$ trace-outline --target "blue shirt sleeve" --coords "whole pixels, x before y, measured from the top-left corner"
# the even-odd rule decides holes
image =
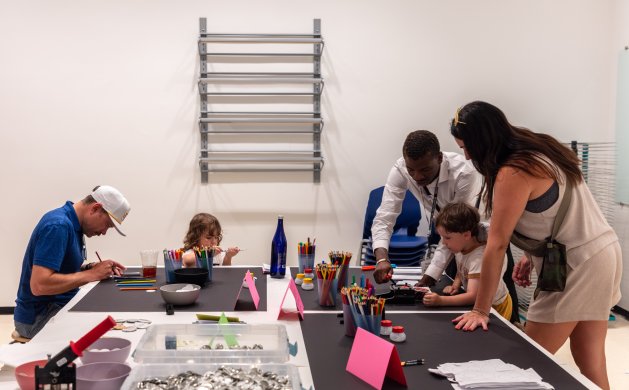
[[[51,269],[56,272],[60,271],[62,263],[64,259],[71,233],[71,228],[64,224],[60,223],[56,223],[43,226],[39,233],[36,246],[34,251],[33,264],[45,267]]]

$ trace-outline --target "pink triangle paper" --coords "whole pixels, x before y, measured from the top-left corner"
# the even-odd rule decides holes
[[[244,278],[243,279],[247,286],[249,290],[255,306],[257,311],[260,301],[260,297],[258,292],[254,281],[249,270],[247,270]],[[234,306],[236,305],[243,288],[242,282],[236,298],[236,302]]]
[[[280,308],[278,316],[278,319],[285,319],[294,318],[294,314],[296,314],[300,320],[304,320],[304,306],[297,288],[297,286],[292,278],[288,280],[289,282],[288,286],[282,299],[280,304]],[[291,291],[296,303],[297,312],[291,311],[287,311],[283,309],[284,302],[289,291]]]
[[[381,389],[384,382],[385,376],[407,387],[407,384],[397,350],[393,344],[361,328],[357,328],[356,335],[352,347],[346,368],[346,370],[377,389]]]

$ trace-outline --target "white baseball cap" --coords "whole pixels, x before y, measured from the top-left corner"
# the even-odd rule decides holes
[[[130,205],[122,193],[112,186],[102,185],[92,192],[91,195],[96,201],[102,205],[103,209],[107,212],[114,222],[114,227],[121,236],[126,236],[118,227],[117,225],[122,223],[130,211]]]

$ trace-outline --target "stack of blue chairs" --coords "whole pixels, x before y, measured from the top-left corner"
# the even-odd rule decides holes
[[[427,238],[420,236],[410,236],[397,233],[392,235],[389,247],[388,253],[390,261],[398,266],[403,266],[407,267],[412,266],[419,266],[421,261],[423,258],[427,249]],[[375,264],[376,260],[370,240],[366,247],[366,251],[364,255],[365,259],[365,264],[370,265]]]
[[[419,266],[428,247],[427,238],[422,236],[416,236],[421,217],[421,211],[418,200],[408,190],[403,203],[401,212],[396,221],[388,250],[390,261],[399,266]],[[361,243],[361,259],[364,265],[373,265],[377,260],[374,255],[371,238],[371,226],[377,210],[382,202],[382,196],[384,187],[379,187],[371,191],[365,216],[363,235]]]

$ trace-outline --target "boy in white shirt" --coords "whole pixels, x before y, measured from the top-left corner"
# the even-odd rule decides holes
[[[453,284],[443,289],[444,296],[433,293],[427,293],[422,300],[425,306],[461,306],[474,304],[476,298],[481,272],[483,254],[486,242],[478,240],[480,216],[477,209],[465,203],[460,202],[450,204],[443,208],[435,221],[436,228],[441,237],[441,241],[450,251],[454,253],[457,267],[457,274]],[[512,309],[512,301],[504,281],[501,279],[491,306],[506,319],[510,321]],[[503,268],[503,274],[506,267],[506,256]],[[459,294],[460,287],[466,292]]]

